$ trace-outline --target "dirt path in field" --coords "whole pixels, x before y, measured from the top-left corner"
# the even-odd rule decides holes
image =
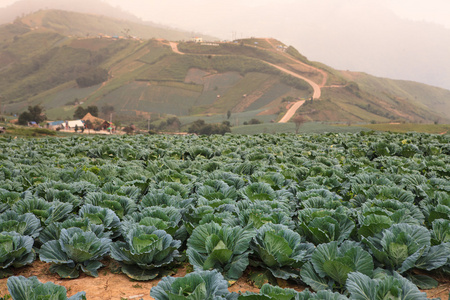
[[[79,278],[75,279],[62,279],[57,275],[49,271],[49,264],[44,263],[36,260],[31,266],[24,267],[17,270],[14,275],[17,276],[21,275],[26,277],[37,276],[41,282],[51,282],[66,287],[69,297],[81,291],[85,291],[88,300],[137,300],[142,298],[144,300],[154,300],[150,295],[150,289],[158,284],[160,279],[148,281],[132,281],[125,275],[112,272],[117,266],[107,260],[102,262],[107,265],[99,270],[99,276],[96,278],[81,274]],[[441,283],[437,288],[426,291],[428,298],[436,298],[447,299],[450,291],[450,278],[434,278]],[[260,290],[248,282],[248,271],[228,289],[231,292],[243,292],[248,291],[257,293]],[[294,289],[301,292],[306,287],[281,280],[278,283],[281,287]],[[0,297],[8,294],[6,283],[8,279],[0,279]],[[184,277],[187,273],[186,264],[178,269],[174,277]]]
[[[181,55],[185,55],[185,53],[179,51],[178,47],[178,43],[173,42],[169,42],[169,43],[171,47],[173,52]]]
[[[40,281],[44,283],[49,281],[63,286],[67,289],[69,297],[81,291],[85,291],[87,300],[138,300],[142,298],[144,300],[155,300],[150,295],[151,288],[157,285],[161,278],[149,281],[136,281],[132,280],[123,274],[111,273],[118,266],[114,264],[110,264],[108,260],[102,261],[106,266],[102,268],[98,271],[99,276],[96,278],[81,273],[79,278],[73,279],[62,279],[56,274],[50,272],[49,269],[50,264],[44,263],[40,261],[35,261],[32,265],[18,269],[14,274],[16,276],[22,275],[28,278],[32,276],[37,276]],[[250,284],[247,279],[247,273],[228,288],[230,292],[243,292],[248,291],[258,293],[259,289]],[[4,295],[8,294],[7,285],[7,278],[0,279],[0,297]],[[184,277],[187,273],[187,264],[178,269],[176,273],[172,277]],[[280,285],[301,291],[306,287],[290,284],[281,280]]]
[[[278,121],[278,123],[286,123],[293,117],[295,113],[305,102],[305,100],[303,100],[301,101],[295,102],[288,110],[281,120]]]

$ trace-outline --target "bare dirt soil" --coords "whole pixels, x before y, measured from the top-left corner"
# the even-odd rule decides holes
[[[298,101],[294,103],[290,107],[287,112],[283,117],[278,123],[286,123],[293,117],[295,113],[305,102],[305,100],[301,100],[303,101]]]
[[[50,281],[63,286],[68,290],[68,296],[71,296],[81,291],[85,291],[88,300],[125,300],[140,299],[149,300],[153,299],[149,294],[152,287],[157,285],[160,279],[148,281],[136,281],[132,280],[125,275],[116,273],[117,265],[108,260],[102,261],[106,266],[99,270],[99,276],[96,278],[81,273],[79,278],[75,279],[62,279],[56,274],[49,272],[49,264],[39,261],[35,261],[32,265],[18,269],[13,274],[17,276],[21,275],[26,277],[37,276],[41,282],[46,282]],[[450,278],[442,277],[434,277],[441,283],[438,287],[434,289],[426,291],[429,298],[435,298],[439,297],[443,300],[448,300],[450,289]],[[248,281],[248,271],[228,289],[232,292],[243,292],[247,291],[254,292],[260,291]],[[292,288],[298,291],[303,291],[306,287],[281,280],[278,284],[283,287]],[[186,275],[188,268],[186,264],[177,269],[173,277],[182,277]],[[0,297],[8,293],[6,284],[8,279],[0,279]]]

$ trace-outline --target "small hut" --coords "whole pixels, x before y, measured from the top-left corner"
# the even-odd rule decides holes
[[[104,125],[104,123],[108,121],[106,121],[100,118],[93,116],[89,113],[88,113],[80,120],[83,120],[85,123],[86,125],[86,121],[90,121],[88,122],[93,125],[92,126],[91,128],[88,128],[88,126],[85,128],[92,129],[103,129]]]

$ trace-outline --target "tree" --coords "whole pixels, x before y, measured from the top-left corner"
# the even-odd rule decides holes
[[[206,124],[204,120],[199,119],[199,120],[194,121],[188,129],[188,133],[193,133],[201,135],[222,134],[222,135],[226,133],[231,131],[230,127],[226,124],[222,123],[223,124]]]
[[[297,135],[299,131],[299,130],[301,126],[305,121],[303,117],[304,116],[298,115],[293,119],[293,120],[295,124],[296,132]]]
[[[179,130],[180,126],[181,128],[181,123],[179,119],[177,118],[179,117],[170,117],[172,118],[168,118],[166,122],[167,122],[167,126],[171,127],[174,130]]]
[[[28,107],[28,111],[26,111],[19,115],[18,123],[21,125],[27,125],[29,122],[34,121],[39,124],[40,123],[46,120],[46,117],[44,113],[43,114],[44,109],[39,105],[34,105],[36,106],[30,106]]]
[[[90,113],[92,116],[97,117],[98,117],[99,113],[98,107],[94,105],[95,106],[88,106],[86,109],[86,113]]]
[[[252,125],[261,124],[262,122],[260,120],[253,118],[247,123]]]
[[[73,116],[74,119],[81,119],[86,115],[86,111],[83,107],[79,106],[78,106]]]
[[[75,120],[76,119],[81,119],[88,113],[89,113],[93,116],[98,117],[98,113],[99,111],[97,106],[89,106],[86,108],[81,107],[83,106],[79,106],[76,110],[73,116]]]

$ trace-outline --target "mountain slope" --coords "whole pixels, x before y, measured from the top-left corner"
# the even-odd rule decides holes
[[[0,9],[0,24],[12,22],[18,17],[34,13],[43,9],[53,9],[60,10],[83,13],[102,15],[113,18],[135,22],[141,22],[141,20],[135,16],[120,9],[112,6],[102,1],[96,0],[79,0],[75,1],[63,0],[42,0],[38,1],[32,0],[20,0],[8,6]]]
[[[415,83],[378,78],[360,73],[341,72],[319,63],[311,62],[295,49],[273,39],[250,39],[227,43],[169,43],[171,32],[165,32],[161,39],[111,38],[104,35],[112,35],[102,30],[127,28],[137,32],[141,25],[105,18],[99,22],[96,16],[56,11],[41,11],[0,27],[0,34],[3,38],[0,42],[0,88],[7,112],[20,112],[30,105],[44,105],[48,118],[71,118],[79,103],[83,105],[114,106],[116,118],[127,120],[147,119],[167,115],[188,116],[193,115],[202,116],[224,115],[230,110],[235,122],[257,118],[265,122],[279,120],[295,101],[306,100],[297,112],[308,120],[344,122],[396,122],[400,121],[423,122],[448,121],[450,117],[450,91]],[[89,30],[96,30],[95,34],[86,35]],[[74,33],[85,33],[77,38]]]

